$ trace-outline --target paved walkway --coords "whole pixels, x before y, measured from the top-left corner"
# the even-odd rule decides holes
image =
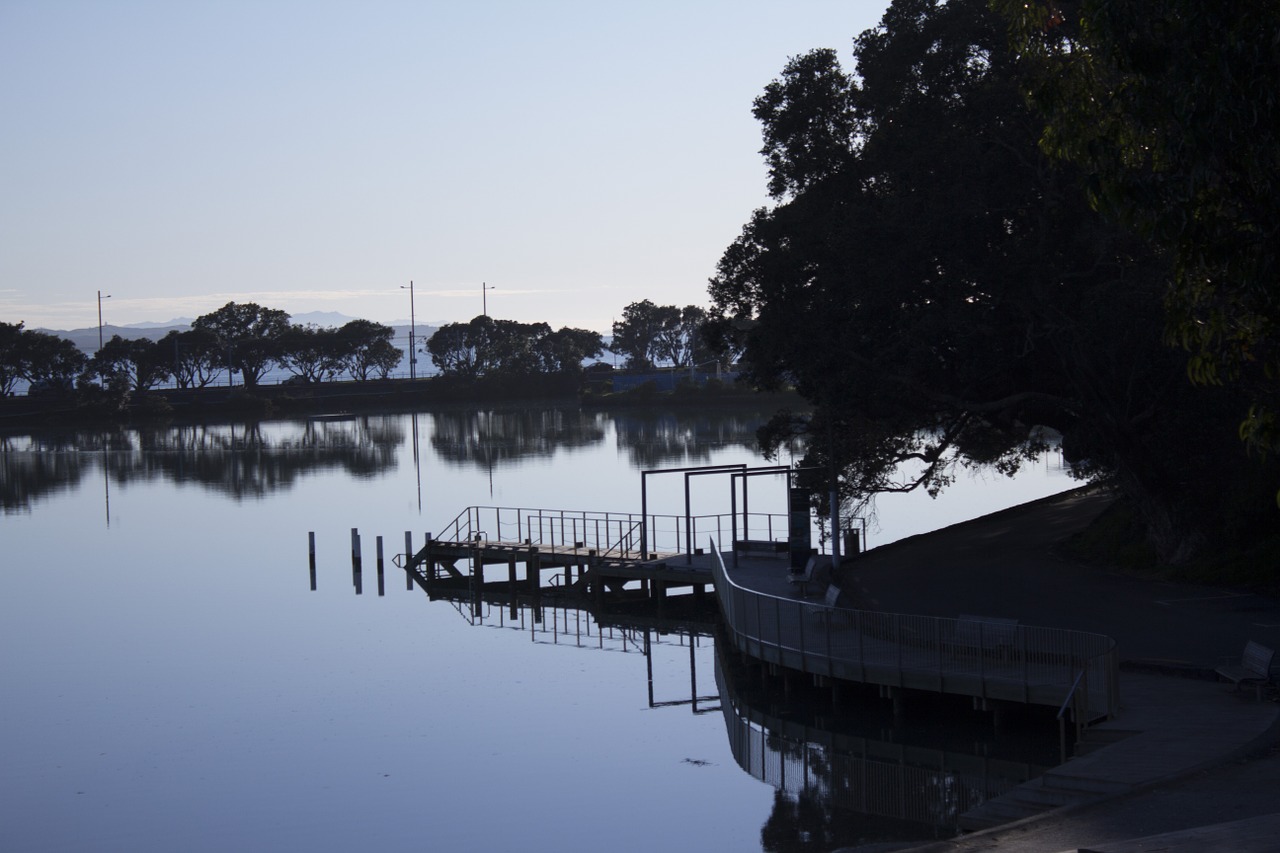
[[[1213,837],[1219,849],[1280,850],[1280,835],[1255,846],[1280,824],[1280,817],[1268,818],[1280,808],[1280,759],[1274,747],[1280,739],[1280,707],[1273,701],[1256,702],[1251,691],[1233,694],[1225,685],[1168,674],[1209,672],[1224,657],[1237,657],[1249,638],[1280,649],[1280,602],[1239,591],[1137,578],[1065,561],[1050,553],[1053,545],[1085,525],[1107,506],[1107,496],[1074,492],[873,550],[843,567],[841,582],[863,608],[943,616],[967,613],[1016,618],[1023,624],[1073,628],[1107,634],[1118,640],[1122,659],[1130,664],[1121,677],[1121,711],[1103,727],[1134,734],[1053,771],[1069,787],[1074,779],[1094,794],[1090,804],[1051,809],[1036,818],[914,849],[934,851],[1020,850],[1035,851],[1169,849],[1190,839]],[[1184,833],[1183,839],[1161,838],[1160,846],[1123,846],[1122,842],[1168,832]]]

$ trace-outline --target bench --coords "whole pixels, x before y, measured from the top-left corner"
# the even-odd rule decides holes
[[[812,615],[815,621],[825,628],[834,628],[840,625],[846,625],[853,624],[853,611],[840,607],[839,602],[842,591],[838,586],[832,583],[827,586],[822,606],[812,608]]]
[[[788,579],[790,583],[799,584],[802,597],[807,597],[807,586],[813,579],[814,571],[818,564],[818,560],[817,556],[810,556],[805,566],[802,571],[789,573]]]
[[[756,540],[734,540],[733,549],[736,554],[749,557],[777,557],[787,554],[789,550],[789,545],[788,541]]]
[[[1243,683],[1254,683],[1257,698],[1261,700],[1263,687],[1270,682],[1270,668],[1274,655],[1274,651],[1253,641],[1247,642],[1239,664],[1223,664],[1215,670],[1217,675],[1233,683],[1233,690],[1238,690]]]
[[[967,650],[981,652],[994,651],[1004,655],[1016,649],[1018,620],[1012,618],[979,616],[964,614],[957,617],[953,642],[956,650]]]

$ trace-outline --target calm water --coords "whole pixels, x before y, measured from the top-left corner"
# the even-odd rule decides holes
[[[19,435],[0,440],[0,542],[4,546],[0,601],[0,755],[0,849],[17,851],[488,850],[822,849],[823,843],[786,815],[796,802],[796,774],[780,782],[734,753],[745,726],[782,756],[809,752],[779,728],[792,712],[767,707],[754,719],[750,699],[721,700],[711,637],[653,633],[646,659],[641,632],[599,628],[586,613],[563,611],[543,624],[486,610],[484,619],[405,587],[403,575],[388,565],[386,596],[378,596],[370,567],[376,535],[384,537],[388,558],[402,548],[404,531],[438,531],[468,504],[639,511],[641,468],[762,462],[751,445],[758,416],[613,416],[550,409],[474,414],[461,412],[90,433]],[[966,479],[938,500],[913,496],[882,501],[872,546],[1073,486],[1054,460],[1010,479]],[[682,513],[682,482],[674,476],[651,483],[650,510]],[[721,512],[728,488],[707,478],[694,487],[694,512]],[[353,594],[349,551],[352,527],[362,531],[366,568],[363,595]],[[752,511],[782,511],[785,495],[753,490]],[[840,817],[867,838],[883,836],[882,818]],[[318,535],[317,590],[308,588],[307,532]]]

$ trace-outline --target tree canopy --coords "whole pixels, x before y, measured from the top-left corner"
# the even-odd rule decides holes
[[[856,75],[844,71],[834,51],[820,50],[792,59],[756,102],[774,205],[757,211],[724,254],[710,288],[718,323],[745,331],[747,371],[763,387],[791,383],[817,406],[812,418],[781,416],[764,436],[776,441],[798,428],[812,433],[809,464],[838,467],[841,492],[856,503],[885,490],[944,489],[960,466],[985,465],[1009,473],[1044,447],[1046,427],[1061,433],[1064,453],[1081,474],[1114,481],[1134,501],[1162,558],[1184,560],[1232,522],[1230,509],[1204,509],[1203,488],[1228,488],[1235,495],[1257,486],[1256,466],[1215,437],[1227,432],[1220,413],[1231,389],[1193,394],[1176,354],[1163,344],[1163,309],[1170,264],[1157,248],[1100,218],[1088,206],[1079,170],[1047,159],[1038,146],[1043,124],[1024,99],[1021,57],[1010,49],[1005,23],[980,0],[895,0],[877,27],[855,39]],[[1195,445],[1195,460],[1165,449]]]
[[[49,383],[70,389],[86,363],[87,357],[69,341],[42,331],[25,329],[23,322],[13,323],[0,322],[0,396],[12,394],[18,381],[25,380],[31,383]]]
[[[256,386],[278,353],[278,344],[289,328],[289,315],[282,310],[264,307],[257,304],[229,302],[221,308],[196,318],[191,329],[212,333],[225,352],[229,368],[242,374],[244,384],[248,387]]]
[[[102,378],[107,385],[144,393],[169,378],[173,372],[173,354],[168,348],[148,338],[126,339],[114,334],[91,359],[89,369],[94,374]]]
[[[629,304],[624,310],[622,319],[613,323],[611,350],[624,357],[629,368],[645,370],[661,364],[682,367],[692,366],[712,359],[716,355],[708,347],[702,330],[708,318],[706,310],[692,304],[683,308],[666,305],[659,306],[647,299]]]
[[[470,377],[568,372],[580,373],[584,359],[597,357],[604,351],[601,336],[595,332],[567,327],[553,332],[546,323],[523,323],[480,315],[465,323],[452,323],[441,326],[426,343],[426,350],[443,374]]]
[[[996,5],[1011,19],[1015,45],[1027,69],[1025,86],[1047,122],[1040,142],[1049,154],[1076,164],[1087,173],[1090,198],[1096,209],[1139,232],[1169,253],[1175,266],[1168,296],[1167,335],[1189,353],[1189,373],[1197,383],[1234,385],[1246,391],[1251,404],[1240,431],[1253,445],[1280,451],[1280,339],[1280,304],[1275,295],[1280,273],[1280,112],[1280,7],[1270,0],[1206,3],[1199,0],[1074,0],[1058,3],[1000,0]]]

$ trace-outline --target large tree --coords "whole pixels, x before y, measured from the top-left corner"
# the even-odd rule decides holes
[[[692,305],[681,308],[669,305],[658,305],[647,299],[627,305],[621,319],[613,323],[610,350],[625,357],[627,366],[634,369],[650,369],[657,365],[690,366],[710,360],[715,355],[708,350],[702,331],[708,317],[705,309]]]
[[[543,371],[550,373],[580,373],[586,360],[599,358],[604,350],[602,336],[597,332],[569,327],[563,327],[547,334],[539,341],[539,349],[543,364]]]
[[[443,374],[473,377],[489,375],[514,375],[580,371],[582,360],[598,356],[604,350],[599,333],[565,327],[553,333],[546,323],[527,324],[480,315],[466,323],[445,324],[428,340],[426,349]]]
[[[813,419],[778,418],[771,435],[775,440],[797,427],[812,433],[809,463],[838,469],[840,488],[855,502],[885,490],[945,488],[959,465],[988,465],[1009,473],[1045,445],[1041,426],[1061,431],[1065,451],[1083,474],[1110,479],[1134,500],[1162,557],[1184,560],[1225,524],[1226,509],[1204,508],[1200,489],[1252,485],[1246,459],[1210,439],[1224,401],[1189,394],[1176,358],[1162,345],[1162,307],[1168,265],[1142,242],[1096,217],[1083,200],[1078,172],[1049,162],[1036,145],[1042,127],[1020,93],[1018,56],[1010,52],[1003,23],[982,0],[895,0],[879,26],[856,39],[857,75],[844,72],[834,51],[821,50],[792,60],[757,102],[775,205],[757,212],[722,259],[710,289],[718,317],[746,333],[747,373],[763,386],[792,383],[817,405]],[[1196,459],[1169,455],[1170,446],[1197,446]]]
[[[20,374],[32,384],[45,383],[69,389],[86,364],[87,356],[69,340],[52,334],[35,330],[21,330],[16,339],[16,353]]]
[[[21,354],[21,338],[24,332],[24,322],[10,323],[0,321],[0,396],[7,396],[13,393],[16,383],[23,377],[23,368]]]
[[[280,337],[276,361],[294,375],[308,382],[320,382],[326,377],[332,377],[345,369],[346,341],[337,329],[307,325],[291,325]]]
[[[395,330],[389,326],[361,319],[348,322],[337,330],[340,347],[340,359],[343,369],[355,380],[366,381],[374,372],[384,377],[403,359],[402,351],[391,343]]]
[[[247,387],[256,386],[279,352],[280,341],[290,327],[288,314],[282,310],[263,307],[254,303],[228,303],[216,311],[197,317],[192,326],[193,330],[203,330],[213,334],[224,351],[230,370],[240,372]]]
[[[1175,263],[1168,303],[1168,338],[1190,352],[1189,373],[1199,384],[1230,384],[1245,390],[1252,404],[1239,432],[1263,449],[1280,450],[1280,265],[1280,100],[1275,92],[1280,75],[1280,6],[1272,0],[1066,0],[1059,2],[1000,0],[995,4],[1009,17],[1017,49],[1023,53],[1032,101],[1048,120],[1041,142],[1048,153],[1080,165],[1088,174],[1090,198],[1099,210],[1133,228],[1168,251]]]
[[[206,329],[192,329],[185,331],[171,330],[157,342],[162,351],[171,354],[173,366],[172,372],[178,388],[206,387],[214,381],[218,373],[226,367],[225,355],[213,333]]]
[[[173,372],[173,354],[168,347],[148,338],[126,339],[114,334],[90,360],[90,371],[102,378],[108,385],[125,387],[134,392],[141,393],[147,391],[169,378]]]

